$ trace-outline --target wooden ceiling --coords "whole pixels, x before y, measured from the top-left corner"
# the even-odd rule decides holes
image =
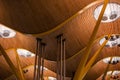
[[[67,39],[66,40],[66,59],[67,59],[74,55],[78,52],[85,48],[88,42],[93,30],[96,23],[96,21],[93,15],[95,8],[99,5],[103,3],[103,0],[97,0],[99,1],[91,0],[56,0],[52,1],[46,0],[26,0],[28,1],[22,0],[18,1],[18,0],[11,1],[9,0],[5,0],[7,1],[0,0],[0,23],[5,25],[17,31],[17,35],[13,38],[8,39],[4,38],[0,38],[0,43],[7,52],[9,56],[14,63],[15,63],[15,58],[14,54],[13,49],[22,48],[26,49],[34,53],[35,53],[36,45],[36,40],[34,36],[31,36],[34,34],[38,34],[37,38],[38,37],[42,39],[42,42],[44,42],[47,44],[45,54],[46,52],[46,59],[50,60],[52,61],[46,61],[45,66],[49,68],[51,70],[55,72],[56,70],[56,62],[57,43],[56,36],[60,35],[58,34],[63,34],[63,38]],[[94,80],[98,78],[102,73],[103,72],[99,73],[101,71],[97,71],[97,67],[99,66],[104,71],[105,63],[104,65],[101,61],[99,64],[97,62],[102,59],[109,56],[116,56],[114,55],[120,56],[119,52],[120,52],[118,47],[115,47],[111,48],[104,48],[103,50],[95,62],[95,66],[89,71],[85,78],[85,80],[91,79],[90,78],[90,76],[93,76],[91,80]],[[120,22],[120,18],[115,21],[110,23],[101,23],[100,26],[98,33],[96,37],[96,41],[93,46],[89,59],[93,56],[94,52],[100,47],[99,42],[99,38],[104,35],[111,33],[115,34],[119,34],[120,32],[120,26],[119,28]],[[75,72],[81,58],[84,54],[83,50],[79,55],[71,59],[66,61],[67,65],[67,76],[72,76],[72,73]],[[12,74],[12,72],[7,64],[4,59],[2,55],[0,57],[0,79],[4,79]],[[29,58],[25,59],[21,57],[20,56],[21,63],[23,68],[24,67],[35,64],[34,63],[34,58]],[[60,24],[75,14],[76,12],[80,13],[75,17],[63,25],[58,29],[49,33],[49,31],[55,28]],[[111,2],[115,2],[120,3],[120,1],[118,0],[111,0]],[[48,31],[48,34],[40,36],[39,35],[43,33]],[[102,64],[104,66],[100,66]],[[3,73],[5,74],[7,75],[3,75]]]
[[[24,33],[41,33],[49,30],[55,27],[59,24],[61,23],[74,14],[90,3],[94,1],[96,0],[91,0],[87,1],[83,0],[56,0],[52,1],[46,0],[26,0],[28,1],[22,0],[18,1],[20,0],[9,1],[11,0],[4,1],[0,0],[0,22],[14,29]]]

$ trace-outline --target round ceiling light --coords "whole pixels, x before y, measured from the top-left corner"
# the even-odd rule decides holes
[[[35,56],[35,54],[27,50],[23,49],[17,49],[17,53],[21,56],[26,57],[31,57]]]
[[[119,77],[120,71],[116,70],[114,71],[108,71],[107,73],[108,77],[109,75],[111,79],[109,80],[113,79],[111,80],[119,80]]]
[[[54,77],[48,77],[48,80],[58,80]]]
[[[16,34],[17,33],[13,30],[9,28],[4,26],[5,25],[0,24],[0,37],[3,38],[11,38],[15,36]]]
[[[109,41],[106,43],[105,47],[110,47],[119,46],[120,48],[120,35],[116,34],[112,34],[114,35],[110,36],[110,39],[108,40],[108,36],[104,36],[100,41],[100,43],[99,41],[100,45],[102,45],[106,39],[107,40]]]
[[[43,67],[43,70],[48,70],[48,68],[41,66],[40,65],[40,69],[41,71]],[[36,65],[36,68],[38,68],[38,65]]]
[[[115,75],[116,75],[120,73],[120,71],[116,70],[115,71],[111,72],[113,71],[109,71],[108,70],[107,75],[112,75],[110,74]]]
[[[120,5],[116,3],[109,3],[107,6],[105,11],[101,22],[110,22],[114,21],[119,18],[120,14]],[[101,5],[97,7],[94,12],[94,16],[97,21],[98,19],[98,18],[102,9],[103,5]]]
[[[109,58],[105,58],[104,57],[103,62],[109,64],[114,64],[112,65],[119,63],[120,61],[120,57],[112,57],[112,60],[110,62],[111,57],[107,57]]]

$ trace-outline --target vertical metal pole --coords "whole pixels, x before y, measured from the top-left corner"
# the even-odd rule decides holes
[[[56,53],[57,57],[57,65],[56,69],[57,73],[57,80],[59,80],[59,68],[60,70],[59,65],[59,54],[60,48],[59,50],[60,46],[60,40],[58,35],[57,37],[57,55]]]
[[[36,39],[37,41],[37,45],[35,57],[34,70],[34,80],[36,80],[36,76],[37,74],[36,70],[37,60],[38,56],[37,58],[38,52],[38,47],[39,43],[38,45],[38,39]]]
[[[57,49],[58,48],[57,52],[58,50],[57,55],[57,69],[56,67],[57,71],[57,80],[62,80],[62,52],[63,54],[62,47],[63,49],[62,42],[62,38],[63,34],[61,34],[57,36],[57,47],[58,45]],[[60,75],[59,76],[59,74],[60,74]]]
[[[66,74],[66,59],[65,46],[65,38],[63,41],[63,80],[65,80]]]
[[[40,65],[41,65],[41,55],[40,54],[42,53],[40,51],[41,51],[41,47],[40,44],[42,39],[37,38],[37,48],[36,47],[35,66],[34,66],[34,80],[40,80]],[[38,65],[38,66],[37,65]],[[37,68],[36,68],[37,67]]]
[[[38,57],[38,77],[37,75],[38,79],[39,80],[40,80],[41,68],[41,56],[42,50],[41,43],[41,39],[39,39],[39,47],[38,52],[39,50]]]
[[[44,76],[44,63],[45,51],[45,45],[46,44],[42,43],[42,58],[41,63],[42,61],[41,65],[42,63],[41,67],[42,66],[41,79],[42,80],[43,80]]]
[[[62,36],[60,36],[60,80],[62,80],[63,75],[61,74],[63,73],[62,70],[63,68],[62,63],[63,61],[62,62],[63,57],[62,53],[63,55],[63,48],[62,44],[63,46],[62,40]]]

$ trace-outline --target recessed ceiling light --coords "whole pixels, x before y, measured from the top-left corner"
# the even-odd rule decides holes
[[[25,49],[21,49],[19,48],[18,47],[17,52],[20,56],[27,57],[31,57],[35,56],[35,54]]]
[[[105,46],[105,47],[109,47],[120,46],[120,35],[116,34],[113,34],[108,41]],[[104,42],[104,41],[108,39],[108,36],[104,36],[100,41],[101,42],[99,42],[101,46]]]
[[[54,77],[48,77],[48,80],[58,80]]]
[[[48,68],[44,67],[42,66],[40,66],[41,71],[42,69],[42,67],[43,67],[43,70],[48,70]],[[38,65],[36,65],[36,68],[38,68]]]
[[[9,28],[4,26],[5,25],[0,24],[0,37],[3,38],[11,38],[15,36],[16,34],[17,33],[13,30]]]
[[[102,22],[110,22],[114,21],[119,18],[120,14],[120,5],[116,3],[109,3],[107,6],[102,19]],[[103,4],[99,6],[95,9],[94,14],[95,19],[98,20],[98,18],[103,6]]]
[[[109,71],[108,70],[107,75],[112,75],[110,74],[115,75],[116,75],[120,73],[120,71],[116,70],[115,71],[111,72],[113,71]]]
[[[110,61],[111,57],[107,57],[109,58],[105,58],[104,57],[103,62],[109,64],[114,64],[112,65],[119,63],[120,61],[120,57],[112,57],[111,63]]]

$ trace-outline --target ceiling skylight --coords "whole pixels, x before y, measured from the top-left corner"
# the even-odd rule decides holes
[[[109,71],[108,70],[107,75],[110,76],[110,80],[112,79],[113,80],[119,80],[120,78],[119,77],[120,71],[116,70],[114,71]]]
[[[120,73],[120,71],[116,70],[115,71],[111,72],[113,71],[109,71],[108,70],[107,75],[110,75],[112,72],[112,75],[116,75]]]
[[[48,80],[58,80],[56,78],[52,77],[48,77]]]
[[[43,67],[43,70],[48,70],[48,68],[44,67],[42,66],[40,66],[41,71],[42,69],[42,67]],[[36,68],[38,68],[38,65],[36,65]]]
[[[3,38],[11,38],[15,36],[16,34],[17,33],[13,30],[9,28],[4,26],[5,25],[0,24],[0,37]]]
[[[25,49],[21,49],[19,48],[18,47],[17,52],[20,56],[27,57],[31,57],[35,56],[35,54]]]
[[[120,57],[112,57],[111,63],[110,61],[111,57],[107,57],[109,58],[105,58],[104,57],[103,62],[109,64],[114,64],[112,65],[119,63],[120,61]]]
[[[120,48],[120,35],[117,34],[113,34],[108,41],[105,46],[106,47],[110,47],[119,46]],[[104,41],[108,39],[108,36],[104,36],[100,41],[100,43],[99,41],[100,45],[102,45]]]
[[[102,19],[102,22],[110,22],[114,21],[119,18],[120,14],[120,5],[116,3],[109,3],[107,6]],[[102,9],[103,5],[101,5],[97,7],[94,12],[94,16],[97,21],[99,16],[99,15]]]

